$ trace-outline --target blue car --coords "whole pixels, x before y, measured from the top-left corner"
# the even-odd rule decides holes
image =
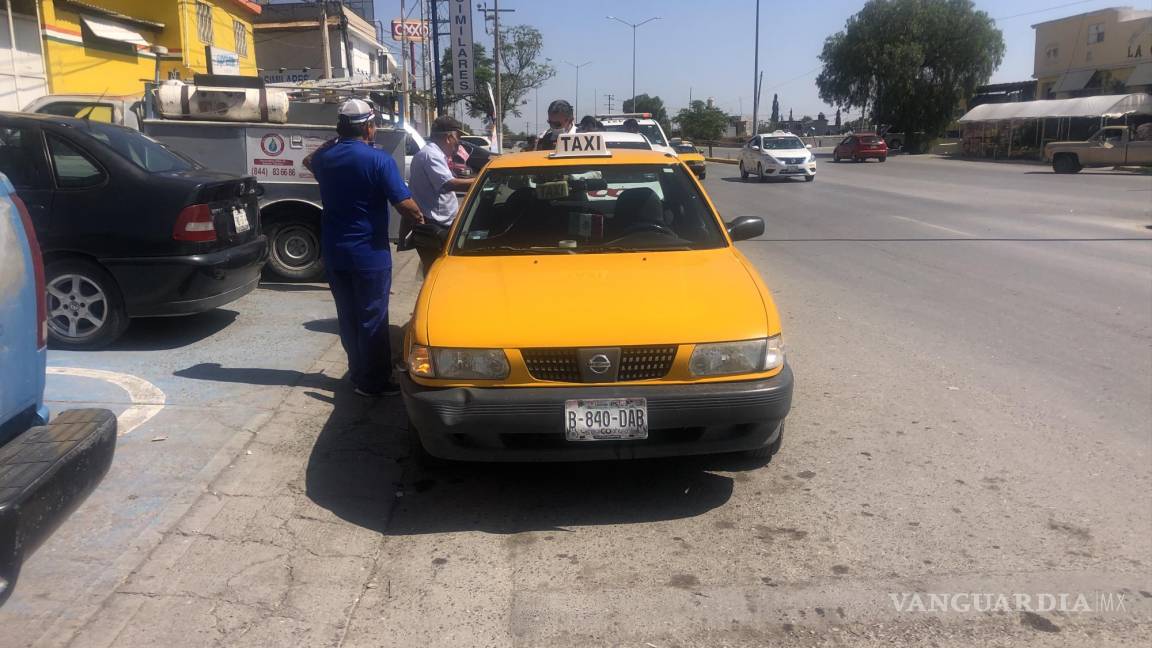
[[[46,371],[46,291],[42,258],[28,212],[5,175],[0,172],[0,606],[10,597],[23,562],[100,482],[110,466],[115,448],[117,424],[112,412],[102,409],[81,409],[64,411],[50,421],[43,399]]]

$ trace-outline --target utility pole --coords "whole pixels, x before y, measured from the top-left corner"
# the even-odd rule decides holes
[[[579,103],[579,78],[580,68],[592,63],[592,61],[588,61],[577,65],[567,61],[563,62],[576,69],[576,89],[574,107],[575,118],[578,119],[580,114],[578,109]]]
[[[499,0],[493,0],[493,8],[488,9],[486,1],[484,5],[477,4],[477,9],[485,15],[485,25],[487,25],[487,20],[490,16],[493,21],[494,49],[493,56],[493,62],[495,81],[495,88],[493,100],[493,120],[495,129],[495,137],[498,151],[502,150],[499,146],[502,139],[502,98],[500,64],[500,43],[499,16],[501,12],[514,12],[514,9],[499,9]]]
[[[612,93],[606,94],[607,106],[607,114],[612,114],[613,110],[613,102],[615,97]]]
[[[632,74],[632,95],[633,103],[632,112],[638,112],[636,104],[636,32],[637,28],[655,20],[662,19],[659,16],[650,18],[639,23],[630,23],[614,16],[606,16],[607,19],[614,20],[631,27],[633,31]]]
[[[406,29],[401,29],[401,42],[400,51],[401,57],[400,70],[402,78],[401,101],[401,111],[400,124],[401,126],[408,121],[409,107],[409,80]],[[400,15],[402,22],[406,15],[405,4],[405,0],[400,0]]]
[[[760,1],[756,0],[755,23],[754,54],[754,86],[752,124],[752,135],[755,136],[758,132],[758,116],[760,85],[760,80],[762,76],[759,70],[758,58],[759,44],[760,8]]]
[[[332,72],[331,55],[328,28],[327,0],[322,0],[319,2],[320,8],[320,23],[321,41],[323,53],[324,74],[326,79],[332,79]]]

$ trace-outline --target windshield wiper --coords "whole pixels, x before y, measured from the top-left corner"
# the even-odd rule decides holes
[[[469,253],[482,252],[499,252],[528,255],[535,254],[545,254],[572,253],[576,250],[564,248],[529,248],[500,245],[495,246],[490,246],[470,248],[464,248],[464,251]]]
[[[610,245],[608,246],[599,246],[579,248],[580,252],[591,253],[618,252],[650,252],[673,251],[690,251],[695,249],[689,246],[673,246],[643,247]]]

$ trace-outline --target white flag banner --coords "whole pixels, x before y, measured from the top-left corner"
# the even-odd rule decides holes
[[[472,8],[469,0],[450,0],[450,19],[451,55],[453,63],[453,92],[457,95],[467,95],[475,93],[473,38],[473,21]]]

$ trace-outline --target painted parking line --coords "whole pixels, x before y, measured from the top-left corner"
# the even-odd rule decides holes
[[[134,375],[102,370],[66,367],[46,367],[47,374],[95,379],[104,381],[117,386],[126,392],[132,405],[117,417],[119,437],[125,435],[142,425],[159,413],[166,406],[166,394],[150,382]]]

